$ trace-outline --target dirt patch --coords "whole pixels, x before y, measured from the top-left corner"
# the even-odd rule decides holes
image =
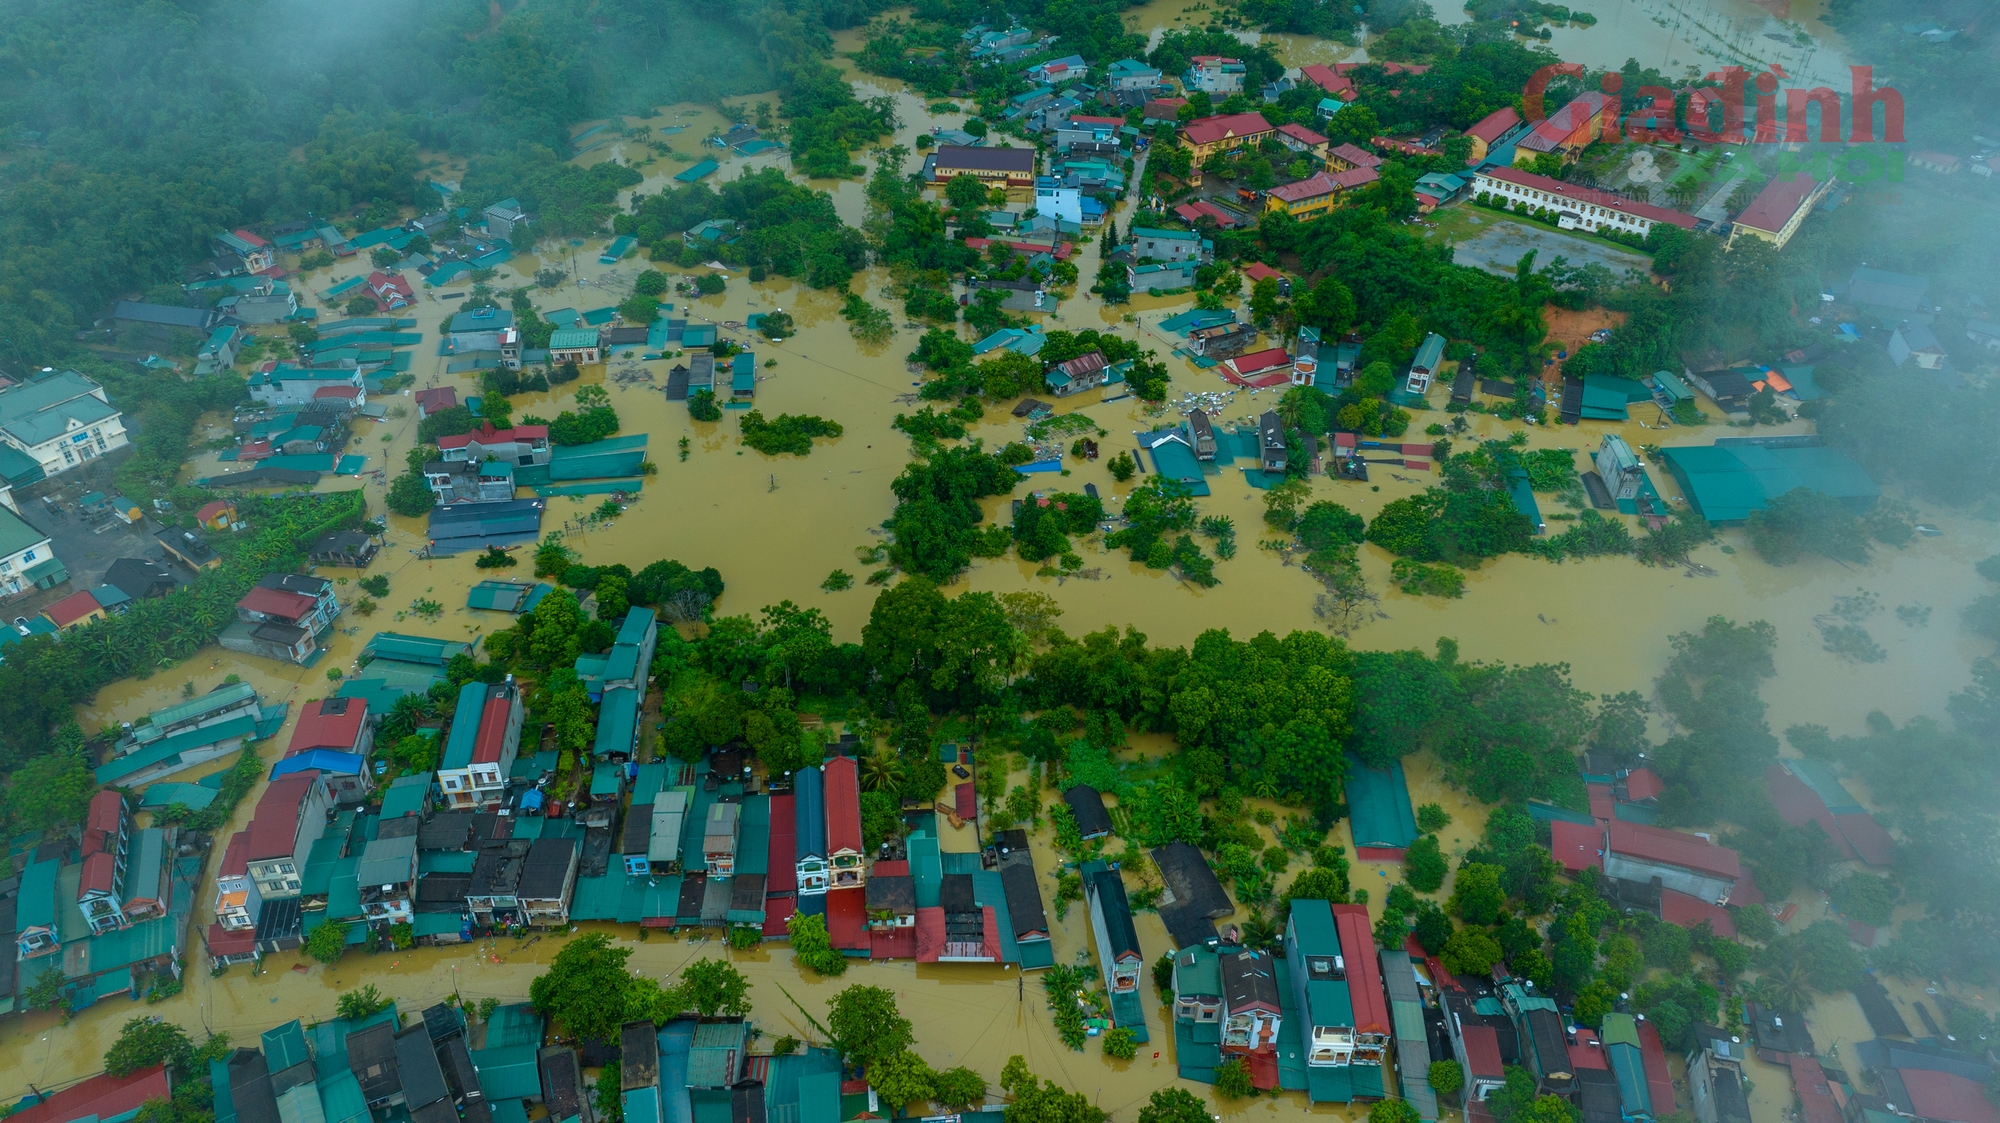
[[[1543,315],[1550,341],[1560,344],[1562,349],[1574,354],[1581,345],[1587,342],[1592,332],[1605,328],[1618,328],[1627,320],[1629,314],[1599,308],[1576,311],[1561,308],[1553,304],[1546,304]]]

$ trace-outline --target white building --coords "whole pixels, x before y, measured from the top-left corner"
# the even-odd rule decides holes
[[[1519,204],[1554,212],[1561,229],[1610,230],[1645,236],[1660,222],[1693,230],[1696,220],[1690,215],[1626,198],[1613,193],[1585,187],[1507,167],[1491,166],[1478,171],[1472,191],[1475,198],[1483,196],[1511,207]]]
[[[102,386],[75,371],[45,372],[44,376],[0,393],[0,441],[36,459],[46,476],[54,476],[130,443],[119,410],[110,404]]]
[[[29,525],[11,510],[0,511],[0,596],[12,596],[32,586],[48,588],[68,578],[67,570],[57,561],[49,538]],[[12,507],[10,495],[6,504]]]
[[[1036,185],[1036,212],[1041,215],[1055,217],[1080,226],[1082,222],[1081,190],[1077,187],[1065,186],[1063,181],[1050,177],[1038,177]]]

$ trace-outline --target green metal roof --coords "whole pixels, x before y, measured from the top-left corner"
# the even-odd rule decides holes
[[[49,542],[48,537],[30,526],[10,510],[0,507],[0,557],[7,557]]]
[[[74,426],[87,427],[118,415],[118,410],[94,395],[100,389],[97,383],[73,371],[64,371],[48,377],[0,392],[0,429],[23,444],[32,447],[63,437]]]
[[[405,662],[434,664],[440,667],[448,663],[452,656],[470,651],[471,645],[466,642],[407,635],[390,632],[376,633],[363,650],[365,659],[390,659]]]
[[[615,753],[624,753],[632,751],[640,713],[640,695],[635,689],[618,688],[605,691],[596,728],[593,754],[600,757]]]
[[[146,725],[161,727],[200,717],[209,713],[225,709],[255,696],[255,687],[248,683],[234,683],[222,687],[191,700],[154,711],[149,715]],[[143,728],[138,734],[142,739],[145,735]]]
[[[359,884],[355,873],[361,859],[357,854],[335,860],[332,870],[328,890],[327,919],[339,921],[350,921],[360,919],[363,915]]]
[[[219,793],[215,789],[196,783],[160,782],[151,785],[144,790],[140,810],[161,810],[178,803],[192,810],[202,810],[212,803]]]
[[[545,1032],[545,1018],[526,1002],[500,1006],[487,1023],[487,1043],[489,1051],[502,1047],[522,1045],[539,1048]]]
[[[1354,1019],[1349,984],[1344,980],[1320,980],[1307,982],[1307,999],[1311,1009],[1313,1025],[1331,1027],[1352,1025]]]
[[[1599,1037],[1607,1046],[1615,1044],[1627,1044],[1636,1049],[1640,1047],[1635,1018],[1630,1014],[1616,1012],[1605,1015]]]
[[[435,873],[470,873],[476,863],[477,854],[471,851],[421,851],[418,857],[418,868],[420,876]]]
[[[294,1020],[266,1031],[261,1036],[261,1045],[271,1072],[275,1073],[311,1059],[303,1026],[299,1020]]]
[[[135,832],[132,838],[128,870],[125,883],[130,889],[124,894],[128,898],[153,896],[161,882],[167,857],[165,849],[166,835],[160,828],[147,828]]]
[[[19,930],[35,927],[54,927],[57,919],[57,884],[61,866],[58,860],[52,859],[28,866],[22,875],[17,900],[16,923]]]
[[[318,1085],[324,1123],[369,1123],[370,1115],[356,1077],[350,1070],[344,1069],[321,1079]]]
[[[469,1055],[478,1071],[481,1089],[488,1100],[497,1101],[541,1096],[541,1087],[536,1055],[539,1045],[540,1019],[536,1018],[536,1043],[512,1044],[472,1051]],[[492,1035],[492,1026],[489,1022],[489,1041]]]
[[[99,784],[110,784],[154,765],[175,760],[186,751],[212,745],[231,738],[247,738],[255,735],[257,724],[255,717],[245,714],[208,726],[200,727],[167,737],[123,756],[115,758],[95,770],[95,778]]]
[[[441,769],[465,769],[471,764],[483,713],[485,699],[488,689],[486,684],[473,681],[464,684],[460,690],[450,730],[440,763]]]
[[[593,348],[599,344],[599,332],[594,329],[565,328],[554,331],[549,338],[548,347],[551,351]]]
[[[385,818],[395,818],[403,815],[419,813],[431,784],[431,776],[427,774],[414,774],[400,777],[392,783],[383,800],[381,815]]]
[[[1763,509],[1770,500],[1802,486],[1863,509],[1879,497],[1880,491],[1859,464],[1837,450],[1820,446],[1772,447],[1759,444],[1719,443],[1711,446],[1672,446],[1661,450],[1661,457],[1697,512],[1713,524],[1728,525],[1745,521],[1751,514]]]
[[[1347,789],[1352,837],[1356,847],[1399,848],[1409,846],[1418,836],[1406,782],[1400,761],[1393,761],[1386,771],[1368,769],[1358,756],[1349,753]]]

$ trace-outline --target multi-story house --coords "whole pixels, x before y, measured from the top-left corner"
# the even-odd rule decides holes
[[[1243,1055],[1255,1079],[1267,1073],[1275,1085],[1276,1069],[1276,1044],[1282,1016],[1280,993],[1276,978],[1276,962],[1270,954],[1247,949],[1225,950],[1218,957],[1223,996],[1222,1048],[1225,1054]]]
[[[1189,69],[1183,74],[1183,81],[1188,90],[1206,92],[1215,97],[1244,92],[1248,70],[1242,60],[1221,56],[1204,55],[1191,57]]]
[[[249,931],[254,929],[260,911],[261,901],[256,882],[248,876],[249,831],[245,830],[234,833],[226,845],[216,878],[217,892],[215,904],[216,918],[221,927],[230,931]]]
[[[249,839],[245,855],[248,873],[263,901],[290,899],[300,895],[303,867],[312,846],[324,833],[330,801],[326,786],[317,773],[299,773],[272,780],[259,801],[248,831]]]
[[[713,877],[731,877],[735,871],[741,821],[742,804],[734,802],[718,802],[711,805],[704,827],[703,842],[704,862],[707,875]]]
[[[97,793],[91,800],[81,843],[83,858],[77,905],[93,934],[125,927],[128,923],[122,905],[121,890],[126,879],[129,854],[130,816],[122,796],[118,792],[106,789]]]
[[[826,761],[822,768],[825,805],[826,844],[830,873],[829,887],[833,889],[855,888],[865,885],[866,874],[859,806],[858,766],[853,757],[837,756]]]
[[[507,779],[518,752],[523,720],[523,707],[518,686],[510,676],[500,684],[467,683],[461,690],[437,778],[448,810],[496,811],[504,800]]]
[[[1308,1067],[1338,1067],[1352,1064],[1355,1036],[1346,965],[1334,919],[1326,900],[1295,900],[1286,929],[1285,947],[1298,1010],[1304,1021],[1301,1027]]]
[[[796,861],[795,866],[797,892],[800,897],[823,895],[828,891],[830,877],[826,849],[827,837],[823,777],[820,767],[806,767],[794,773],[794,797]]]
[[[341,610],[332,580],[297,574],[268,574],[236,604],[237,621],[224,630],[217,643],[226,649],[306,665],[315,661]]]
[[[77,372],[65,371],[44,375],[0,392],[0,442],[34,459],[46,476],[54,476],[128,445],[129,441],[120,410],[110,403],[101,385]]]
[[[541,465],[549,462],[551,451],[547,425],[520,424],[508,429],[495,429],[489,421],[479,431],[440,438],[437,443],[442,461],[466,461],[477,463],[487,460],[503,460],[521,466]]]
[[[378,929],[414,919],[413,900],[417,875],[417,842],[418,820],[413,816],[403,816],[381,822],[376,838],[367,844],[356,866],[356,876],[362,910],[368,924]]]

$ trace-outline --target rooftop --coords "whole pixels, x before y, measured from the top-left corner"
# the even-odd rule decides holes
[[[1272,131],[1272,127],[1260,113],[1217,115],[1190,121],[1182,128],[1182,135],[1193,145],[1213,144],[1234,138],[1251,136]]]
[[[1690,834],[1613,819],[1609,826],[1609,851],[1615,854],[1657,862],[1733,879],[1742,876],[1738,852]]]
[[[1800,172],[1791,178],[1773,178],[1748,206],[1733,220],[1738,225],[1774,234],[1781,232],[1817,187],[1817,182],[1809,173]]]
[[[1480,170],[1479,174],[1512,185],[1543,192],[1583,205],[1590,205],[1656,222],[1664,222],[1686,229],[1692,229],[1697,221],[1693,216],[1666,208],[1632,200],[1610,192],[1568,184],[1559,180],[1509,167],[1489,167]]]

